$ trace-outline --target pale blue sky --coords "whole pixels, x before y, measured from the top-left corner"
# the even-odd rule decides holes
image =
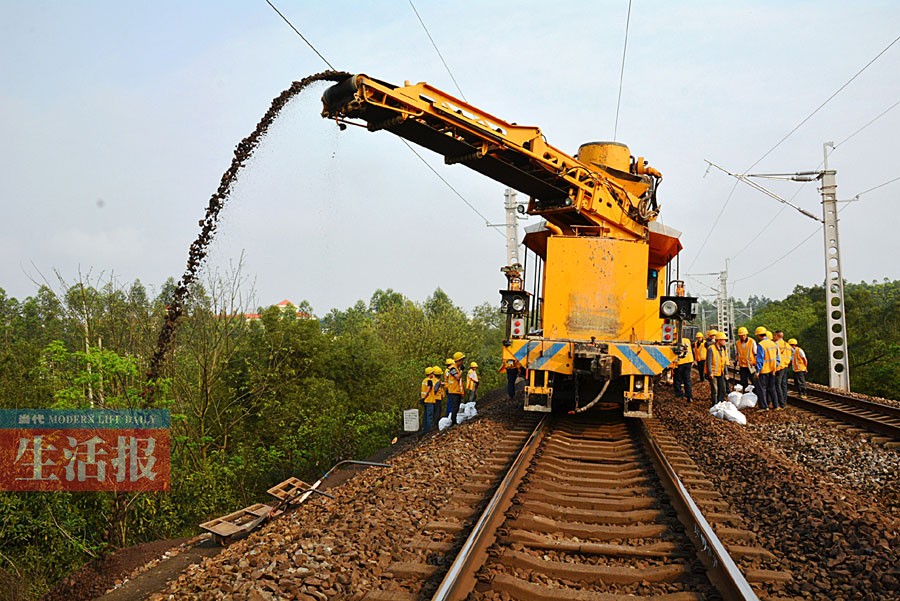
[[[70,282],[80,272],[125,283],[137,277],[150,287],[181,274],[207,200],[229,163],[233,146],[253,129],[271,99],[295,80],[326,67],[264,2],[4,2],[0,29],[1,199],[5,217],[0,226],[0,286],[13,296],[34,294],[36,281],[57,271]],[[663,222],[683,231],[682,273],[718,272],[732,256],[730,280],[743,279],[783,254],[817,227],[814,222],[788,209],[760,237],[752,252],[737,253],[782,206],[741,185],[701,254],[697,254],[733,184],[724,174],[705,171],[707,158],[739,172],[748,167],[900,33],[900,2],[633,2],[618,138],[662,171]],[[321,87],[291,102],[242,176],[226,211],[210,259],[212,268],[226,266],[244,254],[247,274],[255,280],[258,304],[307,298],[319,314],[368,298],[376,287],[392,287],[419,301],[440,285],[463,307],[498,299],[505,243],[390,134],[338,129],[319,117]],[[510,121],[540,126],[552,144],[573,153],[581,142],[612,138],[627,2],[431,2],[415,3],[470,103]],[[396,82],[426,81],[453,93],[455,88],[406,0],[375,2],[280,2],[275,3],[337,68]],[[900,41],[753,171],[764,172],[813,169],[821,161],[823,141],[839,141],[900,99]],[[899,181],[846,208],[841,225],[846,279],[900,278],[894,225],[900,212]],[[842,199],[900,175],[900,106],[831,155]],[[817,235],[788,260],[735,286],[736,295],[785,296],[795,284],[812,285],[823,280],[822,241]],[[494,223],[502,222],[503,185],[428,155],[431,164]],[[806,184],[795,201],[812,212],[820,212],[815,184]],[[799,183],[773,183],[775,192],[791,196]]]

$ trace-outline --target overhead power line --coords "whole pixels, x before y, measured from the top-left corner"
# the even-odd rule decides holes
[[[799,243],[786,253],[759,270],[750,275],[732,281],[736,283],[749,279],[766,271],[780,262],[789,256],[807,242],[815,235],[821,232],[821,228],[817,228]],[[896,177],[888,181],[868,189],[855,195],[853,199],[857,199],[861,196],[895,182],[900,181],[900,177]],[[850,205],[848,204],[840,208],[838,212],[841,213]]]
[[[900,177],[896,177],[888,181],[868,189],[864,191],[857,194],[854,198],[858,198],[858,197],[890,184],[895,182],[900,181]]]
[[[269,5],[297,34],[326,64],[330,69],[335,70],[333,66],[313,45],[279,10],[270,0],[265,0]]]
[[[632,1],[629,0],[627,13],[623,51],[620,73],[620,78],[615,120],[613,141],[617,141],[617,130],[622,92],[624,75],[625,62],[627,49],[628,35],[629,30]]]
[[[900,40],[900,35],[885,47],[815,109],[759,158],[744,171],[745,173],[757,165],[768,156],[833,99],[895,44]],[[689,269],[694,265],[700,256],[734,194],[739,182],[736,181],[729,193],[713,224],[707,234],[701,246],[688,268]],[[869,125],[869,124],[858,130],[860,131]],[[859,132],[855,132],[851,137]]]
[[[900,36],[898,36],[883,49],[873,58],[833,93],[822,103],[807,116],[748,168],[747,171],[753,168],[770,154],[807,122],[833,99],[842,91],[897,42],[900,41]]]
[[[420,153],[403,138],[399,138],[431,171],[473,211],[484,220],[486,225],[490,227],[490,221],[473,205],[460,193],[430,164],[424,159]],[[494,231],[505,238],[504,234],[498,230],[494,229]]]
[[[892,105],[874,118],[858,129],[838,143],[833,147],[832,151],[851,139],[860,133],[900,104],[900,99]]]
[[[463,100],[468,102],[452,72],[433,38],[424,22],[412,1],[413,0],[409,0],[409,3],[426,34],[433,46],[456,88]]]
[[[410,145],[404,139],[400,138],[403,142],[439,179],[442,182],[487,224],[490,225],[489,220],[471,203],[460,193],[442,176]],[[312,44],[278,9],[270,0],[266,0],[267,3],[316,54],[334,71],[334,67],[331,64]],[[497,230],[492,230],[497,232],[502,236],[504,235]]]

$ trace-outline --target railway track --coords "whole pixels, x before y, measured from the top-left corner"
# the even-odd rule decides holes
[[[788,397],[791,404],[883,435],[896,441],[900,441],[900,408],[873,402],[833,391],[809,388],[806,399],[802,398],[796,391],[790,389]]]
[[[892,440],[900,444],[900,408],[863,399],[836,391],[809,387],[805,400],[794,388],[796,383],[790,378],[788,394],[789,404],[823,415],[843,423],[851,424],[886,437],[884,441]],[[739,377],[735,368],[729,368],[729,374],[733,382]]]
[[[529,433],[525,427],[513,433],[485,461],[495,470],[473,475],[467,488],[442,513],[447,519],[427,524],[410,548],[411,561],[398,561],[386,571],[379,586],[362,598],[377,601],[516,599],[590,601],[610,601],[621,598],[678,601],[701,599],[758,599],[756,589],[766,598],[778,598],[778,585],[790,579],[791,574],[768,568],[777,561],[769,552],[754,545],[754,538],[689,458],[653,419],[639,422],[608,412],[588,419],[545,417]]]

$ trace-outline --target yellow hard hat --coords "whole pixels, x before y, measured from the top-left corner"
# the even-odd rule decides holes
[[[443,374],[443,370],[440,367],[436,366],[434,367],[433,368],[433,374],[435,375],[439,375],[439,376]]]
[[[474,361],[470,363],[470,368],[477,368],[478,366],[478,364]]]
[[[794,338],[792,338],[788,340],[788,344],[793,345],[797,345],[798,343],[798,341]]]
[[[699,331],[696,335],[696,338],[701,339],[703,338],[703,334],[700,332]]]
[[[434,372],[434,368],[432,367],[428,367],[426,368],[425,369],[425,375],[432,375]]]
[[[453,365],[455,362],[452,358],[448,358],[445,360],[445,364],[449,366],[449,365]]]
[[[465,358],[465,354],[461,352],[455,352],[453,356],[453,360],[455,361],[459,361]]]
[[[714,336],[717,334],[717,330],[713,329],[711,329],[707,332],[707,336],[709,337]]]
[[[767,334],[767,329],[763,326],[758,326],[755,330],[755,335],[758,336]]]
[[[768,330],[766,330],[766,334],[767,338],[772,339],[774,336],[772,332]]]
[[[723,332],[717,332],[717,333],[715,337],[716,340],[727,340],[727,335]]]
[[[748,329],[745,327],[740,327],[738,330],[738,335],[748,335]]]

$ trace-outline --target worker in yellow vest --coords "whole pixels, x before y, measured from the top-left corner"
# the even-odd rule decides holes
[[[681,342],[683,348],[681,353],[678,357],[673,379],[674,393],[676,398],[686,397],[688,402],[693,402],[691,372],[694,359],[691,342],[688,338],[682,338]]]
[[[738,339],[736,342],[736,362],[739,370],[740,384],[745,390],[751,382],[756,385],[756,361],[757,345],[755,341],[749,337],[749,333],[747,327],[740,327],[738,330]]]
[[[446,416],[451,418],[451,424],[456,424],[456,417],[464,394],[463,375],[460,366],[460,362],[465,357],[461,352],[457,352],[452,359],[448,358],[445,379],[445,384],[447,388],[447,407]]]
[[[706,351],[706,358],[705,371],[708,378],[710,376],[709,365],[709,352],[712,347],[716,345],[715,337],[718,333],[718,331],[714,329],[709,329],[706,334],[706,338],[704,344]]]
[[[706,377],[705,369],[706,351],[703,334],[698,331],[693,347],[693,353],[699,375],[699,381],[702,382]]]
[[[477,391],[479,384],[479,379],[477,371],[478,364],[474,361],[470,363],[468,374],[467,372],[466,384],[467,402],[475,402],[477,397]]]
[[[773,340],[778,348],[780,357],[778,369],[776,371],[776,391],[783,407],[787,406],[787,383],[788,369],[791,364],[793,350],[784,337],[782,330],[775,331]]]
[[[434,377],[434,367],[427,367],[425,370],[425,377],[422,382],[421,387],[421,400],[424,404],[424,408],[423,419],[420,431],[424,433],[430,431],[434,425],[434,409],[438,394],[434,386],[440,382]]]
[[[715,345],[711,346],[707,352],[707,368],[710,378],[710,399],[713,404],[725,401],[727,393],[726,374],[729,362],[729,358],[727,346],[727,335],[723,332],[717,332],[715,336]]]
[[[798,346],[798,341],[792,337],[787,343],[792,347],[792,357],[791,366],[794,373],[794,379],[802,399],[807,399],[807,385],[806,378],[808,370],[808,361],[804,350]]]
[[[760,409],[768,412],[770,404],[775,410],[780,408],[775,387],[775,371],[780,362],[779,352],[777,346],[769,337],[769,333],[764,326],[760,326],[755,329],[755,334],[758,339],[756,361],[759,386],[755,391],[757,393]]]
[[[435,380],[435,422],[437,422],[442,414],[442,410],[446,399],[446,387],[443,380],[443,370],[438,366],[433,366],[433,376]]]

